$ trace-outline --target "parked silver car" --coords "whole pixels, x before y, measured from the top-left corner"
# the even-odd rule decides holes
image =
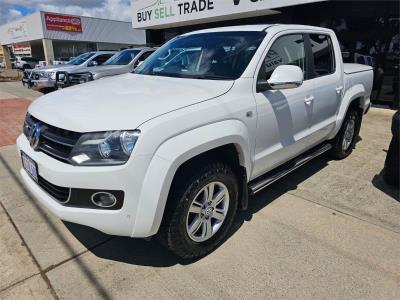
[[[57,87],[64,88],[73,85],[80,84],[85,82],[99,79],[104,77],[117,75],[131,72],[139,65],[157,49],[153,48],[145,47],[143,48],[138,48],[126,49],[118,52],[102,65],[92,69],[87,68],[86,70],[63,70],[57,71],[56,77]]]
[[[94,52],[88,52],[81,55],[73,59],[66,64],[60,65],[54,65],[38,68],[25,70],[24,75],[22,81],[23,85],[33,89],[41,92],[46,93],[50,92],[56,89],[56,71],[60,71],[79,72],[102,65],[104,63],[117,52],[113,51],[96,51]]]

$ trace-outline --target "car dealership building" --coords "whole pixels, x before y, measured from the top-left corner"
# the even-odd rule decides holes
[[[99,50],[116,50],[133,46],[140,46],[146,44],[145,31],[132,29],[131,23],[97,18],[78,16],[64,15],[46,12],[37,12],[7,24],[0,26],[0,43],[6,58],[7,55],[14,55],[31,56],[50,63],[55,60],[66,59],[76,56],[85,52]]]
[[[146,29],[147,42],[152,44],[159,45],[179,34],[203,28],[247,24],[287,23],[311,25],[331,28],[337,33],[340,42],[345,62],[355,62],[374,66],[375,76],[373,99],[376,103],[398,107],[399,99],[399,59],[400,55],[399,14],[399,1],[342,1],[320,0],[157,0],[132,0],[133,29]]]

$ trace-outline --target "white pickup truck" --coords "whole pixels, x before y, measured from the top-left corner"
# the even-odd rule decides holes
[[[373,71],[368,65],[343,64],[339,44],[333,31],[323,28],[295,25],[252,25],[202,30],[178,36],[164,45],[132,73],[92,82],[43,96],[29,106],[23,131],[17,142],[23,165],[21,174],[27,187],[38,200],[61,219],[89,226],[109,234],[142,238],[158,235],[163,244],[180,257],[187,258],[201,257],[212,251],[227,237],[237,211],[247,208],[249,195],[256,193],[313,158],[327,151],[336,159],[343,159],[351,153],[358,136],[363,115],[369,110]]]

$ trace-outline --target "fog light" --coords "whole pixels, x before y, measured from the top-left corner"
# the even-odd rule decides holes
[[[101,207],[111,207],[115,205],[117,201],[116,197],[113,194],[105,192],[97,192],[91,196],[91,200],[94,205]]]

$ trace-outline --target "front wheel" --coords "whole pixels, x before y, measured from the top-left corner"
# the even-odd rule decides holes
[[[167,209],[160,232],[160,237],[162,242],[167,248],[180,257],[188,259],[198,258],[207,254],[214,250],[226,237],[232,224],[237,209],[238,201],[238,189],[237,178],[229,166],[223,163],[217,162],[213,162],[195,166],[189,169],[196,170],[182,173],[177,179],[177,183],[173,187],[169,196]]]
[[[353,108],[350,108],[346,115],[341,127],[337,135],[332,142],[332,146],[331,153],[332,156],[337,159],[341,159],[345,158],[350,155],[353,150],[358,137],[361,125],[362,117],[362,113]]]
[[[28,69],[32,69],[30,65],[26,64],[24,66],[23,64],[22,71],[24,71]]]

